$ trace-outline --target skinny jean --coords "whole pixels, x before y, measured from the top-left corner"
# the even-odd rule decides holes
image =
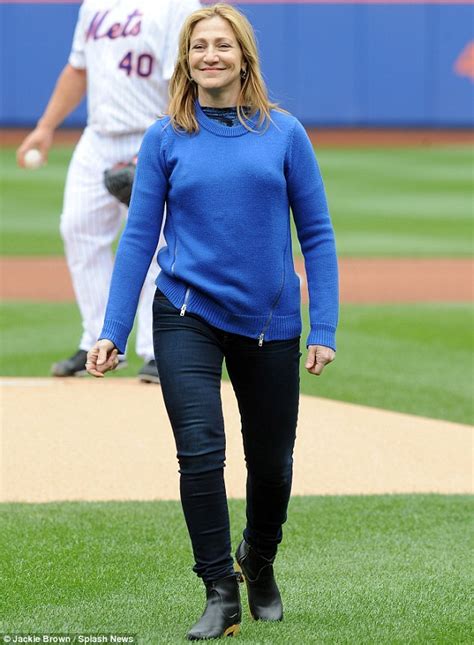
[[[161,291],[156,290],[153,307],[153,330],[155,354],[159,368],[163,397],[175,438],[179,465],[181,502],[192,545],[195,562],[193,569],[205,582],[217,580],[233,572],[229,518],[224,478],[225,452],[225,437],[220,388],[224,360],[238,403],[247,471],[246,494],[246,526],[242,536],[256,551],[267,558],[274,556],[282,539],[282,525],[286,520],[292,480],[293,451],[296,433],[299,393],[299,338],[266,342],[259,348],[258,340],[217,329],[192,312],[182,316]]]

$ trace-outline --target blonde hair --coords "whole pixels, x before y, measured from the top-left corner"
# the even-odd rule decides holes
[[[194,28],[199,21],[219,16],[227,21],[232,28],[242,51],[243,61],[247,64],[246,75],[242,80],[241,89],[237,102],[237,113],[239,120],[247,129],[252,130],[248,122],[248,117],[259,113],[258,127],[271,120],[270,109],[276,109],[285,112],[269,101],[266,87],[261,73],[256,40],[252,26],[245,16],[235,8],[225,3],[219,3],[212,6],[197,10],[188,16],[182,28],[179,39],[178,59],[169,86],[170,102],[168,112],[172,126],[176,130],[183,130],[189,133],[197,132],[199,127],[195,114],[195,101],[197,97],[197,87],[191,76],[189,65],[189,53],[191,36]],[[245,114],[243,110],[244,106],[250,108],[250,114]]]

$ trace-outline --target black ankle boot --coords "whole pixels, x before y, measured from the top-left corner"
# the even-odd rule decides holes
[[[206,583],[206,593],[207,603],[203,614],[199,621],[194,625],[187,635],[187,640],[201,640],[218,638],[224,636],[235,636],[239,632],[241,619],[241,607],[238,581],[236,575],[230,575],[213,582]]]
[[[276,621],[281,621],[283,618],[283,608],[280,593],[274,577],[273,567],[274,557],[270,560],[256,553],[254,549],[243,540],[240,544],[236,552],[235,556],[244,578],[247,588],[249,606],[251,615],[255,620]]]

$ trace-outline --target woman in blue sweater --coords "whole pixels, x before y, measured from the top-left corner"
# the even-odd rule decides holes
[[[119,246],[101,338],[88,354],[88,371],[98,378],[117,365],[117,352],[123,353],[133,323],[141,287],[157,244],[165,203],[167,215],[164,232],[167,244],[156,257],[161,268],[154,303],[154,341],[164,399],[176,440],[182,504],[195,558],[194,570],[205,582],[207,601],[203,616],[188,633],[188,639],[197,640],[237,634],[241,618],[238,577],[234,572],[224,478],[225,438],[220,393],[222,366],[224,359],[239,405],[247,470],[247,523],[235,556],[246,583],[251,614],[256,619],[274,621],[283,619],[282,602],[272,569],[286,518],[292,479],[292,466],[299,396],[300,282],[294,269],[290,229],[291,207],[306,266],[310,303],[310,330],[305,368],[317,376],[334,357],[338,306],[338,279],[334,237],[321,177],[306,131],[296,119],[269,102],[261,75],[253,30],[245,17],[230,5],[220,4],[191,13],[181,32],[179,57],[171,83],[169,116],[159,120],[147,131],[141,147],[127,224]]]

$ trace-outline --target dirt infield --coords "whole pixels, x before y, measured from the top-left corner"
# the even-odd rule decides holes
[[[341,301],[349,303],[385,303],[438,302],[469,301],[473,300],[473,287],[474,261],[467,259],[352,259],[340,260]],[[45,257],[11,257],[0,259],[0,297],[4,300],[24,300],[50,302],[74,301],[74,294],[64,258],[58,257],[51,258]],[[307,301],[307,292],[304,279],[304,263],[300,260],[296,262],[296,269],[303,278],[303,299]]]
[[[414,129],[354,128],[306,128],[313,145],[320,147],[387,147],[410,146],[457,145],[474,145],[474,131],[464,129]],[[18,146],[30,131],[29,129],[0,129],[0,146]],[[55,145],[69,145],[77,143],[82,130],[72,129],[64,129],[56,131],[55,138]]]
[[[51,379],[5,379],[1,381],[3,416],[1,443],[3,456],[0,501],[42,502],[68,500],[127,500],[178,499],[178,478],[174,444],[159,387],[141,385],[133,380]],[[295,461],[294,495],[321,494],[367,494],[428,492],[449,493],[472,493],[472,469],[471,456],[473,429],[467,426],[305,396],[301,398]],[[238,410],[230,384],[222,383],[222,396],[226,422],[227,450],[226,484],[229,496],[241,498],[245,496],[245,475]]]
[[[89,379],[5,379],[0,382],[2,403],[1,441],[3,466],[0,482],[0,501],[44,502],[65,500],[178,499],[178,480],[174,446],[159,387],[141,385],[127,379],[96,381]],[[472,493],[472,429],[467,426],[310,397],[302,395],[295,460],[294,494],[358,494],[427,492],[454,493]],[[472,280],[473,262],[466,260],[348,260],[341,261],[342,300],[346,302],[407,302],[472,300]],[[63,258],[5,258],[1,264],[1,297],[6,300],[73,301],[74,297]],[[222,383],[222,390],[227,433],[227,453],[226,484],[230,497],[243,497],[245,477],[238,412],[230,384]],[[300,262],[296,268],[303,275],[304,267]]]
[[[55,500],[178,499],[178,477],[173,442],[159,387],[140,385],[131,380],[53,379],[3,379],[1,383],[2,409],[1,440],[3,465],[0,483],[0,501],[45,502]],[[302,396],[295,464],[294,494],[357,494],[417,492],[461,493],[472,492],[472,429],[465,426],[312,397]],[[384,302],[463,301],[472,300],[472,277],[474,262],[466,260],[365,260],[347,259],[341,261],[342,302]],[[74,296],[63,258],[5,258],[0,265],[2,279],[0,293],[3,300],[74,301]],[[226,483],[230,497],[244,497],[245,474],[240,437],[238,410],[229,383],[222,383],[222,389],[227,432],[227,454]],[[299,262],[296,269],[304,276],[304,266]],[[302,279],[303,297],[308,296]]]
[[[336,129],[307,128],[308,134],[314,146],[319,147],[392,147],[450,145],[474,145],[474,132],[470,130],[394,129],[380,129],[376,128],[364,129],[340,128]]]

